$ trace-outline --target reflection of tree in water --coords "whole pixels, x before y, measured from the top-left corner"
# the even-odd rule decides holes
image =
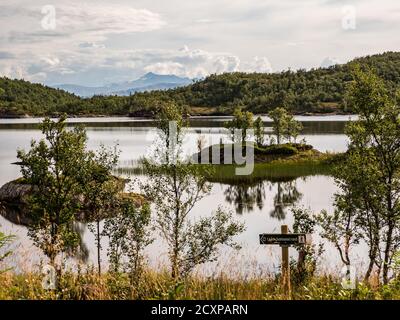
[[[82,261],[82,262],[87,263],[89,259],[89,250],[87,245],[84,241],[85,224],[77,222],[73,222],[73,229],[79,236],[79,244],[77,252],[71,254],[71,256]]]
[[[235,209],[237,214],[241,214],[253,211],[256,204],[260,211],[263,207],[264,203],[263,203],[266,195],[265,190],[265,183],[262,181],[254,185],[247,185],[243,184],[239,185],[230,185],[224,192],[225,198],[228,203],[235,205]]]
[[[15,225],[20,225],[28,228],[32,221],[27,214],[23,212],[20,208],[13,206],[8,206],[0,202],[0,215],[8,221]],[[73,222],[72,229],[78,234],[79,238],[79,243],[78,250],[67,250],[68,257],[71,257],[79,260],[85,263],[87,263],[89,259],[89,250],[87,245],[83,239],[85,231],[85,224],[80,222]]]
[[[279,220],[285,219],[286,213],[286,209],[301,199],[302,195],[297,189],[295,180],[283,181],[268,181],[264,180],[251,184],[229,185],[224,191],[225,199],[229,204],[234,204],[237,215],[238,214],[248,213],[253,211],[256,205],[259,210],[262,210],[264,206],[264,202],[266,198],[266,187],[268,184],[271,191],[273,186],[277,185],[277,192],[273,199],[273,208],[270,212],[270,216]]]
[[[273,199],[273,204],[274,208],[270,212],[270,216],[279,220],[284,220],[286,216],[286,209],[294,204],[300,200],[303,195],[297,190],[296,181],[289,181],[287,182],[276,182],[277,188],[277,192]]]

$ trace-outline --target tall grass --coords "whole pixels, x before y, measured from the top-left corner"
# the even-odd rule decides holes
[[[99,276],[92,268],[84,271],[65,273],[60,280],[58,290],[54,291],[43,289],[41,283],[42,275],[35,273],[16,274],[10,273],[0,275],[0,299],[73,299],[77,300],[126,299],[140,299],[147,300],[151,299],[164,300],[200,299],[209,300],[278,300],[291,298],[296,300],[333,299],[400,299],[400,281],[393,281],[388,285],[374,288],[360,282],[354,290],[344,290],[340,283],[340,279],[327,275],[316,276],[301,284],[292,285],[292,293],[290,297],[286,296],[283,292],[280,285],[279,276],[235,280],[223,274],[210,278],[194,275],[179,283],[175,283],[170,277],[168,272],[162,272],[146,271],[141,279],[133,285],[128,275],[106,273]]]

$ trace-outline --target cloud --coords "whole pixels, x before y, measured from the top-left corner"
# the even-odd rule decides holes
[[[199,1],[165,0],[117,0],[110,2],[103,0],[61,0],[53,1],[56,11],[56,29],[48,30],[42,28],[42,6],[50,3],[46,0],[0,0],[0,75],[11,75],[53,84],[66,82],[88,85],[97,85],[134,79],[147,71],[167,74],[171,73],[191,77],[202,77],[209,74],[235,71],[256,72],[267,72],[291,69],[318,67],[326,57],[335,57],[323,62],[324,67],[337,62],[345,62],[355,57],[392,50],[399,50],[400,44],[397,33],[400,27],[400,2],[396,0],[372,0],[368,1],[354,0],[283,0],[279,1],[269,0],[236,1],[226,0],[205,0]],[[342,8],[346,5],[354,5],[356,16],[356,30],[345,30],[342,25],[343,15]]]
[[[252,61],[245,63],[244,64],[242,69],[241,67],[241,71],[248,72],[252,72],[269,73],[273,71],[273,70],[269,61],[267,57],[257,57],[256,55]]]
[[[79,44],[79,48],[86,49],[103,49],[107,47],[104,44],[92,42],[84,42]]]
[[[171,61],[167,61],[169,62],[158,62],[144,67],[145,72],[152,72],[157,74],[170,75],[172,74],[177,75],[185,75],[185,66],[179,63]]]
[[[3,5],[0,10],[8,14],[2,18],[5,28],[0,29],[0,34],[6,37],[12,42],[26,42],[27,40],[31,43],[44,41],[47,38],[56,38],[61,36],[64,40],[89,39],[88,42],[95,40],[104,40],[109,34],[120,34],[138,32],[146,32],[158,29],[165,25],[165,23],[159,14],[146,9],[137,9],[133,8],[129,5],[116,4],[108,5],[95,2],[88,3],[84,3],[73,1],[68,2],[64,1],[58,2],[53,5],[47,5],[43,7],[32,5],[30,1],[24,1],[24,4],[17,7],[13,5]],[[55,24],[48,28],[49,22],[54,18]],[[51,12],[42,8],[53,8]],[[19,22],[19,25],[14,23],[16,18]],[[7,25],[13,26],[11,30]]]
[[[332,57],[326,57],[322,62],[320,66],[323,68],[327,68],[338,64],[341,64],[341,62],[338,58]]]

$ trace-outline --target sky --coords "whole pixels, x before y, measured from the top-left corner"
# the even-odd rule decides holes
[[[247,72],[278,72],[284,70],[306,69],[346,62],[357,57],[389,51],[400,51],[400,0],[159,0],[115,0],[111,1],[95,0],[0,0],[0,75],[53,85],[60,84],[75,84],[89,86],[97,86],[133,80],[148,72],[176,75],[193,78],[201,78],[213,73],[240,71]]]

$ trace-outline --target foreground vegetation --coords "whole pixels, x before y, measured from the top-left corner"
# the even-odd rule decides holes
[[[387,53],[360,58],[343,65],[309,70],[289,71],[269,74],[255,73],[228,73],[220,75],[213,75],[186,87],[171,90],[140,93],[125,97],[111,96],[97,96],[87,99],[83,99],[61,90],[51,88],[21,80],[13,80],[5,78],[0,78],[0,117],[29,115],[30,116],[60,115],[62,113],[79,116],[92,115],[138,115],[154,116],[159,107],[167,102],[173,102],[191,114],[233,114],[235,108],[239,107],[251,112],[265,114],[277,107],[282,106],[294,114],[315,113],[343,113],[353,112],[352,105],[345,100],[346,85],[352,81],[351,71],[354,64],[359,64],[365,67],[372,67],[385,82],[391,91],[395,91],[400,85],[400,52],[388,52]]]
[[[345,268],[346,276],[343,283],[336,277],[317,273],[324,244],[309,243],[294,246],[298,253],[298,261],[289,261],[293,288],[283,294],[280,276],[259,275],[242,278],[225,270],[226,274],[217,274],[207,278],[199,276],[195,271],[197,266],[218,259],[218,250],[221,244],[240,249],[234,238],[245,230],[245,225],[235,220],[230,213],[217,206],[209,208],[209,216],[190,221],[189,215],[196,204],[211,192],[210,179],[216,175],[214,165],[188,163],[182,157],[182,145],[185,122],[184,109],[173,103],[166,103],[157,116],[159,137],[153,154],[142,161],[148,178],[138,185],[146,200],[140,209],[129,198],[118,202],[118,189],[112,174],[118,159],[118,151],[101,148],[97,152],[87,150],[85,129],[79,127],[67,131],[64,116],[57,123],[47,119],[40,125],[46,140],[32,141],[30,151],[18,151],[23,178],[37,190],[28,199],[32,212],[33,223],[29,227],[28,235],[50,263],[45,278],[38,274],[13,274],[2,269],[0,279],[0,298],[29,298],[93,299],[97,298],[136,299],[288,299],[399,299],[400,243],[400,112],[397,96],[385,82],[370,70],[364,71],[359,67],[354,70],[352,82],[348,90],[348,97],[360,117],[346,126],[346,133],[349,138],[349,147],[345,157],[338,155],[320,154],[304,143],[295,143],[301,126],[285,108],[274,109],[270,114],[273,121],[273,137],[266,141],[264,128],[259,120],[254,121],[251,112],[236,108],[233,119],[226,124],[232,144],[239,145],[239,152],[250,143],[258,162],[254,175],[265,175],[269,168],[287,170],[291,166],[310,168],[335,164],[333,172],[338,188],[333,202],[334,210],[315,213],[304,208],[292,207],[293,221],[292,232],[299,234],[316,234],[334,245]],[[96,269],[71,271],[65,268],[65,257],[79,250],[79,235],[74,227],[75,215],[81,208],[79,198],[89,205],[92,216],[90,230],[95,236],[98,259]],[[169,268],[165,273],[155,273],[148,270],[144,250],[153,240],[152,229],[157,229],[167,248]],[[358,284],[351,279],[355,245],[360,243],[366,244],[368,263],[365,272],[357,270]],[[108,259],[109,271],[101,270],[102,237],[109,237]],[[0,262],[9,256],[9,238],[0,233],[0,249],[7,253],[0,255]],[[233,166],[218,166],[224,177],[238,176],[231,171]],[[277,202],[281,210],[285,191],[278,185]],[[116,209],[116,215],[109,218],[104,214],[111,209]],[[294,187],[290,191],[292,200],[300,195]],[[203,149],[203,142],[200,138],[197,144],[199,155]],[[233,192],[243,196],[242,188],[234,188]],[[261,190],[256,189],[256,196],[262,196]],[[243,181],[239,181],[239,187],[245,187]],[[350,284],[352,289],[343,289]]]
[[[132,284],[128,276],[120,274],[105,273],[99,276],[96,272],[88,270],[76,273],[68,272],[63,275],[60,281],[58,290],[46,290],[42,288],[42,281],[43,275],[35,273],[15,274],[11,273],[0,275],[0,299],[53,299],[96,300],[100,299],[115,300],[130,299],[157,300],[279,300],[291,298],[297,300],[327,300],[400,299],[400,281],[396,280],[381,286],[370,283],[358,283],[354,290],[343,289],[340,278],[328,275],[316,276],[300,284],[293,283],[291,297],[287,296],[282,290],[279,276],[266,276],[243,279],[233,279],[223,274],[211,278],[197,275],[189,276],[184,282],[176,283],[168,272],[156,272],[148,271],[144,272],[142,279],[139,284]]]

